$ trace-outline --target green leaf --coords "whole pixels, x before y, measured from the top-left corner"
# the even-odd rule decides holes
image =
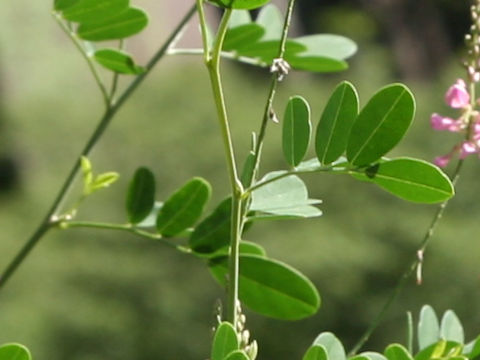
[[[230,323],[226,322],[222,322],[218,327],[215,333],[212,346],[211,355],[211,360],[223,360],[227,355],[233,351],[238,350],[239,346],[237,334],[234,328]]]
[[[239,248],[240,254],[245,255],[256,255],[262,257],[266,257],[266,252],[264,248],[258,244],[248,241],[241,240]],[[204,253],[198,253],[194,251],[193,254],[201,258],[213,259],[215,258],[227,256],[230,254],[230,246],[226,246],[212,253],[202,254]]]
[[[262,6],[269,2],[271,0],[208,0],[212,3],[223,8],[244,9],[249,10],[257,8]]]
[[[360,354],[361,356],[365,357],[370,360],[387,360],[384,355],[381,354],[376,352],[364,352]]]
[[[425,161],[411,158],[396,158],[398,159],[387,160],[365,169],[364,172],[369,180],[387,191],[403,199],[414,202],[425,203],[436,203],[444,201],[452,197],[454,193],[454,189],[448,177],[437,167]]]
[[[228,23],[229,28],[234,28],[243,25],[248,24],[252,22],[252,19],[249,11],[247,10],[234,10],[230,18],[229,25]]]
[[[92,183],[90,187],[90,191],[93,192],[100,189],[108,187],[118,180],[119,176],[119,174],[115,172],[105,172],[107,173],[100,174],[96,176]]]
[[[312,345],[307,351],[303,357],[302,360],[328,360],[328,357],[326,349],[321,345]]]
[[[83,194],[87,196],[90,192],[90,188],[93,180],[93,173],[92,166],[90,161],[87,157],[83,156],[82,156],[80,160],[80,164],[82,172],[83,182]]]
[[[317,56],[301,56],[301,54],[286,54],[285,58],[292,68],[298,70],[302,70],[312,72],[325,73],[342,71],[348,69],[348,65],[345,61],[333,59],[332,58]]]
[[[323,57],[338,60],[343,60],[352,56],[357,50],[356,44],[351,40],[343,36],[328,34],[318,34],[314,35],[310,35],[296,38],[293,40],[307,47],[305,51],[301,53],[301,56],[310,57]]]
[[[237,350],[235,351],[234,351],[229,354],[222,360],[250,360],[247,354],[242,350]]]
[[[383,88],[375,94],[362,110],[353,125],[347,145],[347,157],[350,163],[354,165],[361,166],[369,165],[378,160],[395,146],[402,139],[413,119],[415,111],[415,102],[412,94],[408,88],[402,84],[393,84]]]
[[[479,336],[474,340],[469,343],[469,344],[464,347],[464,354],[468,354],[467,355],[469,359],[474,359],[480,355],[480,336]]]
[[[93,23],[81,23],[77,32],[79,37],[85,40],[94,41],[99,41],[121,39],[131,36],[139,32],[145,28],[148,22],[147,14],[143,10],[136,8],[128,8],[128,9],[111,18]]]
[[[155,178],[153,173],[148,168],[140,167],[135,173],[129,185],[126,201],[126,206],[129,222],[133,224],[138,224],[148,216],[154,207],[155,197]]]
[[[436,343],[440,337],[440,331],[439,322],[436,314],[433,308],[428,305],[424,305],[421,310],[420,313],[418,325],[418,341],[419,349],[421,350],[432,344]]]
[[[157,231],[164,236],[170,237],[176,235],[194,224],[200,217],[204,207],[210,198],[211,188],[208,182],[201,178],[193,178],[172,195],[164,204],[157,217]]]
[[[323,332],[314,340],[313,345],[319,345],[323,346],[327,353],[328,360],[346,360],[346,356],[344,348],[342,344],[338,338],[332,333],[328,332]]]
[[[253,43],[257,42],[263,35],[264,31],[262,27],[254,23],[248,23],[228,30],[225,36],[223,50],[228,51],[233,51],[231,50],[239,51]]]
[[[3,344],[0,348],[0,360],[31,360],[32,358],[30,353],[28,349],[24,346],[20,344],[14,343],[9,343],[7,344]]]
[[[432,344],[423,349],[415,356],[415,360],[430,360],[442,358],[446,357],[450,358],[450,357],[459,355],[462,351],[464,345],[453,341],[447,341],[442,339],[442,340]]]
[[[239,298],[247,307],[263,315],[286,320],[295,320],[307,317],[316,313],[320,305],[320,297],[316,289],[309,279],[293,268],[281,262],[253,255],[240,255],[239,284]],[[225,285],[228,268],[228,257],[213,259],[209,264],[211,272],[220,284]]]
[[[443,315],[440,327],[440,337],[443,339],[453,341],[462,344],[464,343],[464,331],[462,325],[460,321],[456,315],[452,310],[447,310]]]
[[[393,344],[391,345],[390,345],[386,348],[384,353],[388,360],[413,360],[413,358],[406,348],[399,344]]]
[[[268,40],[250,44],[248,47],[243,48],[238,51],[238,55],[253,58],[257,58],[265,63],[270,65],[273,61],[278,55],[280,43],[280,40]],[[286,49],[285,58],[291,57],[300,52],[305,50],[307,48],[305,46],[296,42],[292,40],[287,40],[286,45]]]
[[[104,22],[106,20],[118,15],[127,9],[129,4],[129,0],[79,0],[74,5],[67,8],[63,11],[63,16],[66,20],[74,22],[85,23]]]
[[[282,143],[284,156],[288,164],[295,166],[301,162],[305,155],[309,144],[311,131],[310,110],[309,105],[305,99],[299,96],[295,96],[290,98],[285,111],[283,126]]]
[[[81,0],[55,0],[54,3],[54,9],[57,11],[61,11],[66,9],[74,5],[79,1]]]
[[[265,32],[261,40],[273,40],[280,39],[282,35],[283,30],[284,22],[283,16],[278,7],[272,4],[268,4],[259,11],[256,21],[256,23],[260,25],[264,28]]]
[[[244,163],[240,179],[241,179],[241,182],[244,187],[249,187],[252,181],[253,176],[255,171],[254,172],[255,164],[255,153],[252,151],[250,151]]]
[[[252,192],[252,201],[250,207],[250,211],[257,211],[277,216],[296,217],[303,217],[306,213],[309,216],[319,216],[322,214],[320,210],[312,206],[322,201],[308,198],[308,191],[302,180],[297,175],[290,175],[285,177],[281,178],[263,186]],[[284,173],[280,171],[267,174],[264,178],[260,180],[260,183],[265,182]]]
[[[103,49],[95,52],[94,57],[97,62],[106,68],[115,72],[123,74],[128,74],[135,75],[143,73],[145,70],[143,67],[136,65],[132,57],[128,54],[122,51],[117,50],[113,49]]]
[[[196,226],[189,240],[190,247],[196,252],[205,254],[212,253],[225,246],[229,245],[230,241],[231,207],[231,198],[227,198],[220,203],[211,214]]]
[[[347,140],[354,121],[358,113],[358,103],[359,103],[357,91],[351,83],[345,81],[338,85],[332,94],[324,110],[317,128],[315,141],[316,153],[320,163],[325,165],[333,162],[339,158],[344,152],[347,146]]]

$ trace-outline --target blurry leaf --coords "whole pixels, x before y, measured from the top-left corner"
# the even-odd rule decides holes
[[[306,205],[296,207],[292,207],[288,209],[288,214],[282,215],[277,215],[265,213],[256,213],[253,215],[248,217],[247,221],[251,222],[255,221],[264,220],[283,220],[290,219],[307,218],[318,217],[323,214],[321,210],[314,206]]]
[[[143,10],[136,8],[129,8],[116,16],[111,18],[93,23],[81,23],[77,31],[79,37],[85,40],[95,41],[99,41],[121,39],[134,35],[144,29],[148,22],[147,14]]]
[[[74,5],[67,8],[63,11],[63,16],[66,20],[76,22],[82,23],[105,22],[106,20],[118,15],[127,9],[129,4],[129,0],[79,0]]]
[[[227,355],[233,351],[238,349],[239,347],[237,334],[234,328],[230,323],[226,322],[222,322],[218,327],[215,333],[212,346],[211,356],[211,360],[223,360]]]
[[[258,244],[253,242],[241,240],[239,247],[240,254],[245,255],[256,255],[262,257],[266,257],[266,252],[264,248]],[[230,246],[226,246],[218,250],[213,253],[204,254],[195,252],[192,253],[202,258],[214,259],[215,258],[227,256],[230,254]]]
[[[7,343],[9,344],[4,344],[0,346],[0,360],[31,360],[32,358],[30,353],[28,349],[24,346],[20,344],[14,343]]]
[[[90,161],[87,157],[83,156],[82,156],[80,160],[81,170],[82,170],[83,182],[83,193],[84,195],[88,195],[90,193],[90,189],[93,179],[92,166]]]
[[[437,167],[425,161],[411,158],[396,158],[398,159],[387,160],[370,167],[364,170],[367,178],[372,182],[389,192],[405,200],[422,203],[435,203],[445,201],[454,195],[454,189],[448,177]]]
[[[447,310],[443,315],[440,327],[440,337],[443,339],[453,341],[462,344],[464,343],[464,333],[462,325],[460,321],[456,315],[452,310]]]
[[[318,34],[314,35],[311,35],[295,38],[294,41],[298,42],[306,47],[306,51],[301,53],[301,57],[323,57],[338,60],[343,60],[353,55],[357,50],[356,44],[351,40],[343,36],[328,34]]]
[[[285,112],[283,124],[282,143],[284,156],[288,164],[295,166],[301,162],[305,155],[309,144],[311,131],[310,110],[309,105],[305,99],[299,96],[294,96],[289,99]]]
[[[229,28],[234,28],[243,25],[251,23],[252,21],[250,13],[248,10],[234,10],[230,18],[229,25],[228,23]]]
[[[416,354],[415,360],[428,360],[441,358],[453,353],[458,354],[461,352],[463,345],[453,341],[447,341],[442,339],[426,347]]]
[[[251,184],[254,173],[255,161],[255,153],[252,151],[250,151],[246,159],[242,170],[241,177],[241,182],[244,187],[248,187]]]
[[[149,215],[154,205],[155,191],[155,178],[153,173],[148,168],[140,167],[135,173],[129,185],[126,202],[126,206],[129,222],[133,224],[139,223]]]
[[[388,360],[413,360],[412,356],[411,355],[402,345],[398,344],[394,344],[390,345],[386,348],[384,353]]]
[[[464,349],[463,353],[467,355],[469,359],[474,359],[480,355],[480,336],[479,336],[474,340],[469,343],[469,344],[464,347]]]
[[[436,343],[439,339],[440,331],[439,322],[436,314],[433,308],[428,305],[424,305],[421,310],[420,313],[418,325],[418,340],[419,350],[421,350],[432,344]]]
[[[219,204],[211,214],[196,226],[189,240],[190,247],[195,251],[199,253],[212,253],[225,246],[229,245],[230,241],[231,208],[231,198],[227,198]]]
[[[250,207],[250,211],[257,211],[278,216],[297,217],[301,214],[302,218],[306,214],[313,214],[312,205],[321,203],[321,200],[311,199],[308,198],[308,192],[306,186],[300,178],[294,175],[290,175],[265,185],[252,192],[252,201]],[[282,172],[273,172],[268,174],[259,181],[261,183],[282,174]],[[315,216],[321,215],[321,212],[317,209]]]
[[[257,8],[262,6],[270,1],[271,0],[210,0],[208,1],[223,8],[244,9],[248,9],[248,10]]]
[[[125,74],[131,74],[136,75],[144,72],[145,70],[143,67],[136,65],[134,61],[130,55],[122,51],[117,50],[113,49],[103,49],[95,52],[94,57],[96,61],[106,68],[115,72]]]
[[[261,9],[256,19],[256,23],[262,26],[266,30],[261,40],[271,40],[280,39],[282,35],[284,23],[283,15],[282,14],[276,5],[268,4]]]
[[[301,171],[314,171],[318,169],[322,166],[319,161],[318,158],[313,158],[308,160],[302,161],[297,167],[296,165],[296,170]]]
[[[54,3],[54,9],[58,11],[61,11],[66,9],[76,4],[76,3],[81,0],[55,0]]]
[[[241,49],[247,47],[251,44],[256,42],[263,36],[264,32],[262,27],[254,23],[249,23],[228,30],[225,36],[223,50],[228,51],[241,51]]]
[[[108,187],[119,179],[119,174],[115,172],[105,172],[107,173],[100,174],[96,176],[92,183],[90,188],[91,192],[104,188]]]
[[[411,123],[415,112],[415,102],[413,96],[408,88],[402,84],[393,84],[383,88],[375,94],[362,110],[353,125],[347,145],[347,158],[353,165],[362,166],[370,164],[378,160],[395,146],[403,137]]]
[[[364,352],[360,354],[360,355],[369,359],[370,360],[387,360],[384,355],[381,354],[376,352]]]
[[[204,207],[210,198],[211,188],[208,182],[201,178],[193,178],[173,194],[164,204],[157,217],[157,231],[164,236],[170,237],[178,234],[195,223],[200,217]]]
[[[271,64],[278,55],[280,43],[280,40],[270,40],[258,42],[251,44],[247,47],[243,48],[238,51],[238,55],[259,59],[267,64]],[[302,45],[291,40],[287,40],[286,45],[286,49],[285,58],[293,56],[297,53],[306,50],[305,46]]]
[[[314,340],[313,345],[319,345],[323,346],[327,353],[328,360],[346,360],[346,356],[344,348],[342,344],[338,338],[332,333],[328,332],[323,332]]]
[[[328,358],[327,353],[325,349],[322,345],[312,345],[307,351],[303,357],[302,360],[328,360]]]
[[[298,271],[281,262],[253,255],[240,255],[239,294],[240,300],[250,309],[266,316],[287,320],[295,320],[307,317],[316,313],[320,305],[320,296],[311,281]],[[212,260],[209,265],[213,275],[223,286],[226,282],[226,275],[228,271],[228,257]]]
[[[316,56],[301,56],[301,54],[286,54],[285,58],[292,68],[298,70],[302,70],[312,72],[326,73],[331,72],[335,72],[342,71],[348,69],[348,64],[344,61],[330,58],[326,57]]]
[[[324,110],[317,128],[315,143],[317,156],[321,164],[327,165],[338,159],[345,151],[349,134],[354,121],[358,113],[358,96],[355,88],[350,83],[345,81],[338,85],[332,94]]]
[[[242,350],[237,350],[235,351],[234,351],[229,354],[222,360],[250,360],[247,354]]]
[[[370,357],[360,354],[359,354],[357,355],[356,355],[348,359],[349,360],[371,360]]]
[[[158,215],[158,213],[163,206],[163,202],[157,201],[155,201],[153,206],[150,212],[147,217],[146,217],[139,223],[135,224],[135,227],[140,228],[155,228],[156,226],[156,219]]]

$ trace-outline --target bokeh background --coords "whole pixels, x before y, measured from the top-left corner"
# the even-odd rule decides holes
[[[137,359],[192,360],[208,358],[215,300],[224,297],[221,289],[211,279],[203,263],[156,243],[113,232],[86,230],[49,232],[0,294],[0,343],[15,341],[28,345],[36,359],[61,360]],[[403,202],[367,184],[361,184],[350,178],[326,175],[306,177],[312,197],[323,199],[324,216],[318,219],[256,224],[248,234],[248,239],[262,244],[270,255],[293,265],[311,278],[322,294],[323,304],[317,316],[293,323],[267,319],[247,311],[248,326],[260,345],[260,359],[298,359],[320,331],[334,331],[349,349],[388,297],[402,272],[410,262],[436,208]],[[5,266],[41,220],[73,162],[102,113],[102,100],[84,61],[51,17],[51,1],[0,1],[0,268]],[[462,54],[462,37],[468,28],[468,1],[448,0],[334,0],[327,1],[299,0],[293,31],[299,34],[318,32],[338,33],[352,38],[359,44],[359,52],[351,59],[349,71],[324,76],[294,72],[281,84],[275,106],[281,114],[289,95],[302,95],[311,102],[315,124],[335,84],[347,78],[359,88],[362,105],[382,85],[403,80],[416,94],[418,109],[414,125],[395,153],[429,160],[450,150],[456,135],[431,132],[428,118],[433,111],[455,116],[442,101],[445,89],[464,73],[458,61]],[[164,199],[191,176],[203,176],[215,187],[210,208],[227,194],[229,186],[206,73],[199,57],[164,59],[120,112],[90,158],[97,172],[115,170],[122,175],[117,184],[87,200],[79,214],[80,219],[125,222],[125,194],[129,179],[138,165],[150,166],[157,176],[158,200]],[[467,159],[457,191],[426,254],[423,286],[416,286],[412,280],[365,348],[381,351],[388,342],[405,342],[406,310],[417,315],[422,304],[431,303],[439,313],[452,307],[464,323],[468,340],[480,333],[479,159]],[[258,128],[269,79],[268,71],[226,62],[224,66],[226,91],[239,160],[247,154],[250,133]],[[151,26],[127,45],[141,64],[146,62],[193,1],[189,0],[132,0],[134,4],[150,11]],[[262,172],[285,168],[280,149],[280,126],[271,124],[269,129]],[[192,24],[186,42],[196,44],[196,27]],[[284,9],[286,0],[278,1],[278,5]]]

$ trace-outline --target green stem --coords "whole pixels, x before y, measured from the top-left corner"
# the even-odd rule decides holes
[[[440,204],[435,213],[430,225],[418,247],[415,258],[402,275],[394,289],[380,311],[367,329],[350,351],[347,356],[352,356],[356,354],[368,340],[375,330],[383,320],[383,319],[403,289],[409,279],[415,271],[422,263],[423,254],[426,249],[443,214],[448,204],[449,200],[447,200]],[[459,160],[452,176],[452,182],[455,187],[458,180],[464,162],[463,160]],[[417,255],[421,253],[421,257]]]
[[[91,56],[87,52],[83,46],[76,33],[71,30],[64,21],[60,14],[54,13],[55,19],[62,29],[69,37],[82,56],[86,61],[90,70],[93,75],[96,82],[100,90],[107,109],[111,106],[111,98],[107,91],[103,81],[100,76],[94,63]]]
[[[153,68],[166,53],[170,45],[195,13],[195,6],[193,6],[187,13],[166,41],[149,62],[146,67],[146,71],[139,75],[135,79],[122,94],[119,98],[117,102],[113,103],[107,110],[101,119],[97,127],[92,134],[81,153],[78,157],[64,183],[43,220],[26,243],[7,266],[0,276],[0,289],[4,287],[7,282],[30,253],[41,238],[47,233],[50,228],[57,225],[58,221],[55,215],[73,183],[80,166],[80,160],[81,156],[87,156],[100,138],[116,113],[143,81]]]
[[[112,100],[110,101],[114,101],[114,98],[117,90],[119,79],[120,74],[118,72],[114,72],[113,75],[109,97]],[[118,48],[119,50],[123,50],[125,44],[124,39],[121,39],[119,42]]]
[[[278,79],[278,74],[274,73],[272,76],[269,92],[259,133],[258,138],[254,152],[254,163],[253,172],[250,177],[251,181],[250,186],[255,180],[258,171],[260,163],[261,153],[268,123],[274,115],[273,104],[279,80]],[[285,52],[288,33],[290,27],[293,10],[295,4],[295,0],[290,0],[288,6],[287,12],[284,23],[281,41],[277,58],[279,59],[283,59]]]
[[[58,227],[62,229],[77,228],[91,228],[107,230],[114,230],[128,232],[142,237],[159,241],[168,246],[176,249],[180,247],[173,243],[166,240],[159,234],[153,233],[140,229],[134,227],[130,224],[118,224],[98,222],[84,221],[63,221],[58,223]]]
[[[247,56],[241,56],[234,52],[228,51],[221,51],[221,57],[226,59],[235,60],[243,63],[257,66],[264,67],[268,66],[268,64],[259,59],[255,58],[245,57]],[[195,48],[190,49],[188,48],[176,48],[168,50],[168,55],[201,55],[205,54],[205,49]]]

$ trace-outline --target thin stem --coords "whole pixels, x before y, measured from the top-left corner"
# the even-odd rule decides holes
[[[146,71],[139,75],[135,79],[122,94],[120,97],[105,113],[80,154],[46,215],[35,231],[15,257],[7,266],[0,276],[0,289],[4,287],[7,282],[15,272],[38,242],[47,232],[51,228],[57,224],[58,220],[55,215],[72,185],[76,175],[80,167],[80,160],[81,156],[87,156],[100,138],[116,113],[143,81],[160,59],[162,59],[171,43],[182,30],[194,14],[196,9],[194,5],[191,8],[173,31],[166,41],[149,62],[146,67]]]
[[[178,245],[168,241],[159,234],[153,233],[140,229],[133,227],[129,224],[118,224],[98,222],[84,221],[63,221],[58,223],[58,227],[62,229],[77,228],[91,228],[107,230],[114,230],[128,232],[142,237],[159,241],[168,246],[177,249]]]
[[[203,1],[205,0],[196,0],[196,5],[199,18],[199,20],[201,31],[202,40],[203,48],[203,53],[205,61],[207,64],[210,60],[210,55],[211,57],[209,46],[208,34],[208,30],[205,12],[203,6]]]
[[[228,51],[221,51],[221,57],[226,59],[235,60],[243,63],[257,66],[264,67],[268,66],[268,64],[259,59],[255,58],[245,57],[247,56],[241,56],[234,52]],[[198,48],[176,48],[172,49],[169,49],[168,52],[169,55],[203,55],[205,52],[205,50]]]
[[[228,298],[227,319],[233,324],[237,324],[237,314],[238,316],[237,305],[239,303],[238,290],[239,285],[240,251],[239,252],[241,228],[243,216],[242,211],[242,201],[236,196],[232,196],[232,211],[231,234],[231,240],[229,264],[228,289]]]
[[[275,114],[273,108],[273,103],[276,93],[277,86],[279,81],[278,74],[274,73],[272,76],[269,92],[260,129],[256,146],[254,153],[254,161],[253,174],[249,177],[252,183],[254,181],[258,172],[259,165],[260,163],[261,153],[268,123],[270,119],[274,118]],[[285,53],[287,37],[291,22],[292,15],[295,3],[295,0],[290,0],[288,6],[287,12],[284,23],[281,41],[277,58],[279,59],[283,59]]]
[[[111,100],[112,102],[114,98],[117,90],[119,78],[120,74],[118,72],[114,72],[113,75],[110,92],[109,97]],[[124,39],[121,39],[119,42],[118,48],[119,50],[123,50],[124,48],[124,43],[125,45]]]
[[[69,36],[76,48],[78,49],[82,56],[86,61],[90,70],[93,75],[96,82],[100,90],[107,109],[111,106],[111,98],[107,91],[104,83],[100,76],[94,63],[91,56],[90,56],[82,45],[78,37],[66,24],[58,13],[54,13],[54,16],[57,22],[65,33]]]
[[[430,225],[418,247],[415,258],[402,275],[394,289],[380,311],[365,332],[358,341],[352,348],[348,354],[348,356],[352,356],[356,354],[368,340],[372,334],[379,325],[403,289],[406,284],[408,279],[412,276],[417,268],[422,262],[423,253],[426,249],[443,214],[448,204],[449,200],[446,200],[438,206]],[[457,165],[452,176],[452,184],[455,186],[458,180],[464,161],[460,159],[457,163]]]

